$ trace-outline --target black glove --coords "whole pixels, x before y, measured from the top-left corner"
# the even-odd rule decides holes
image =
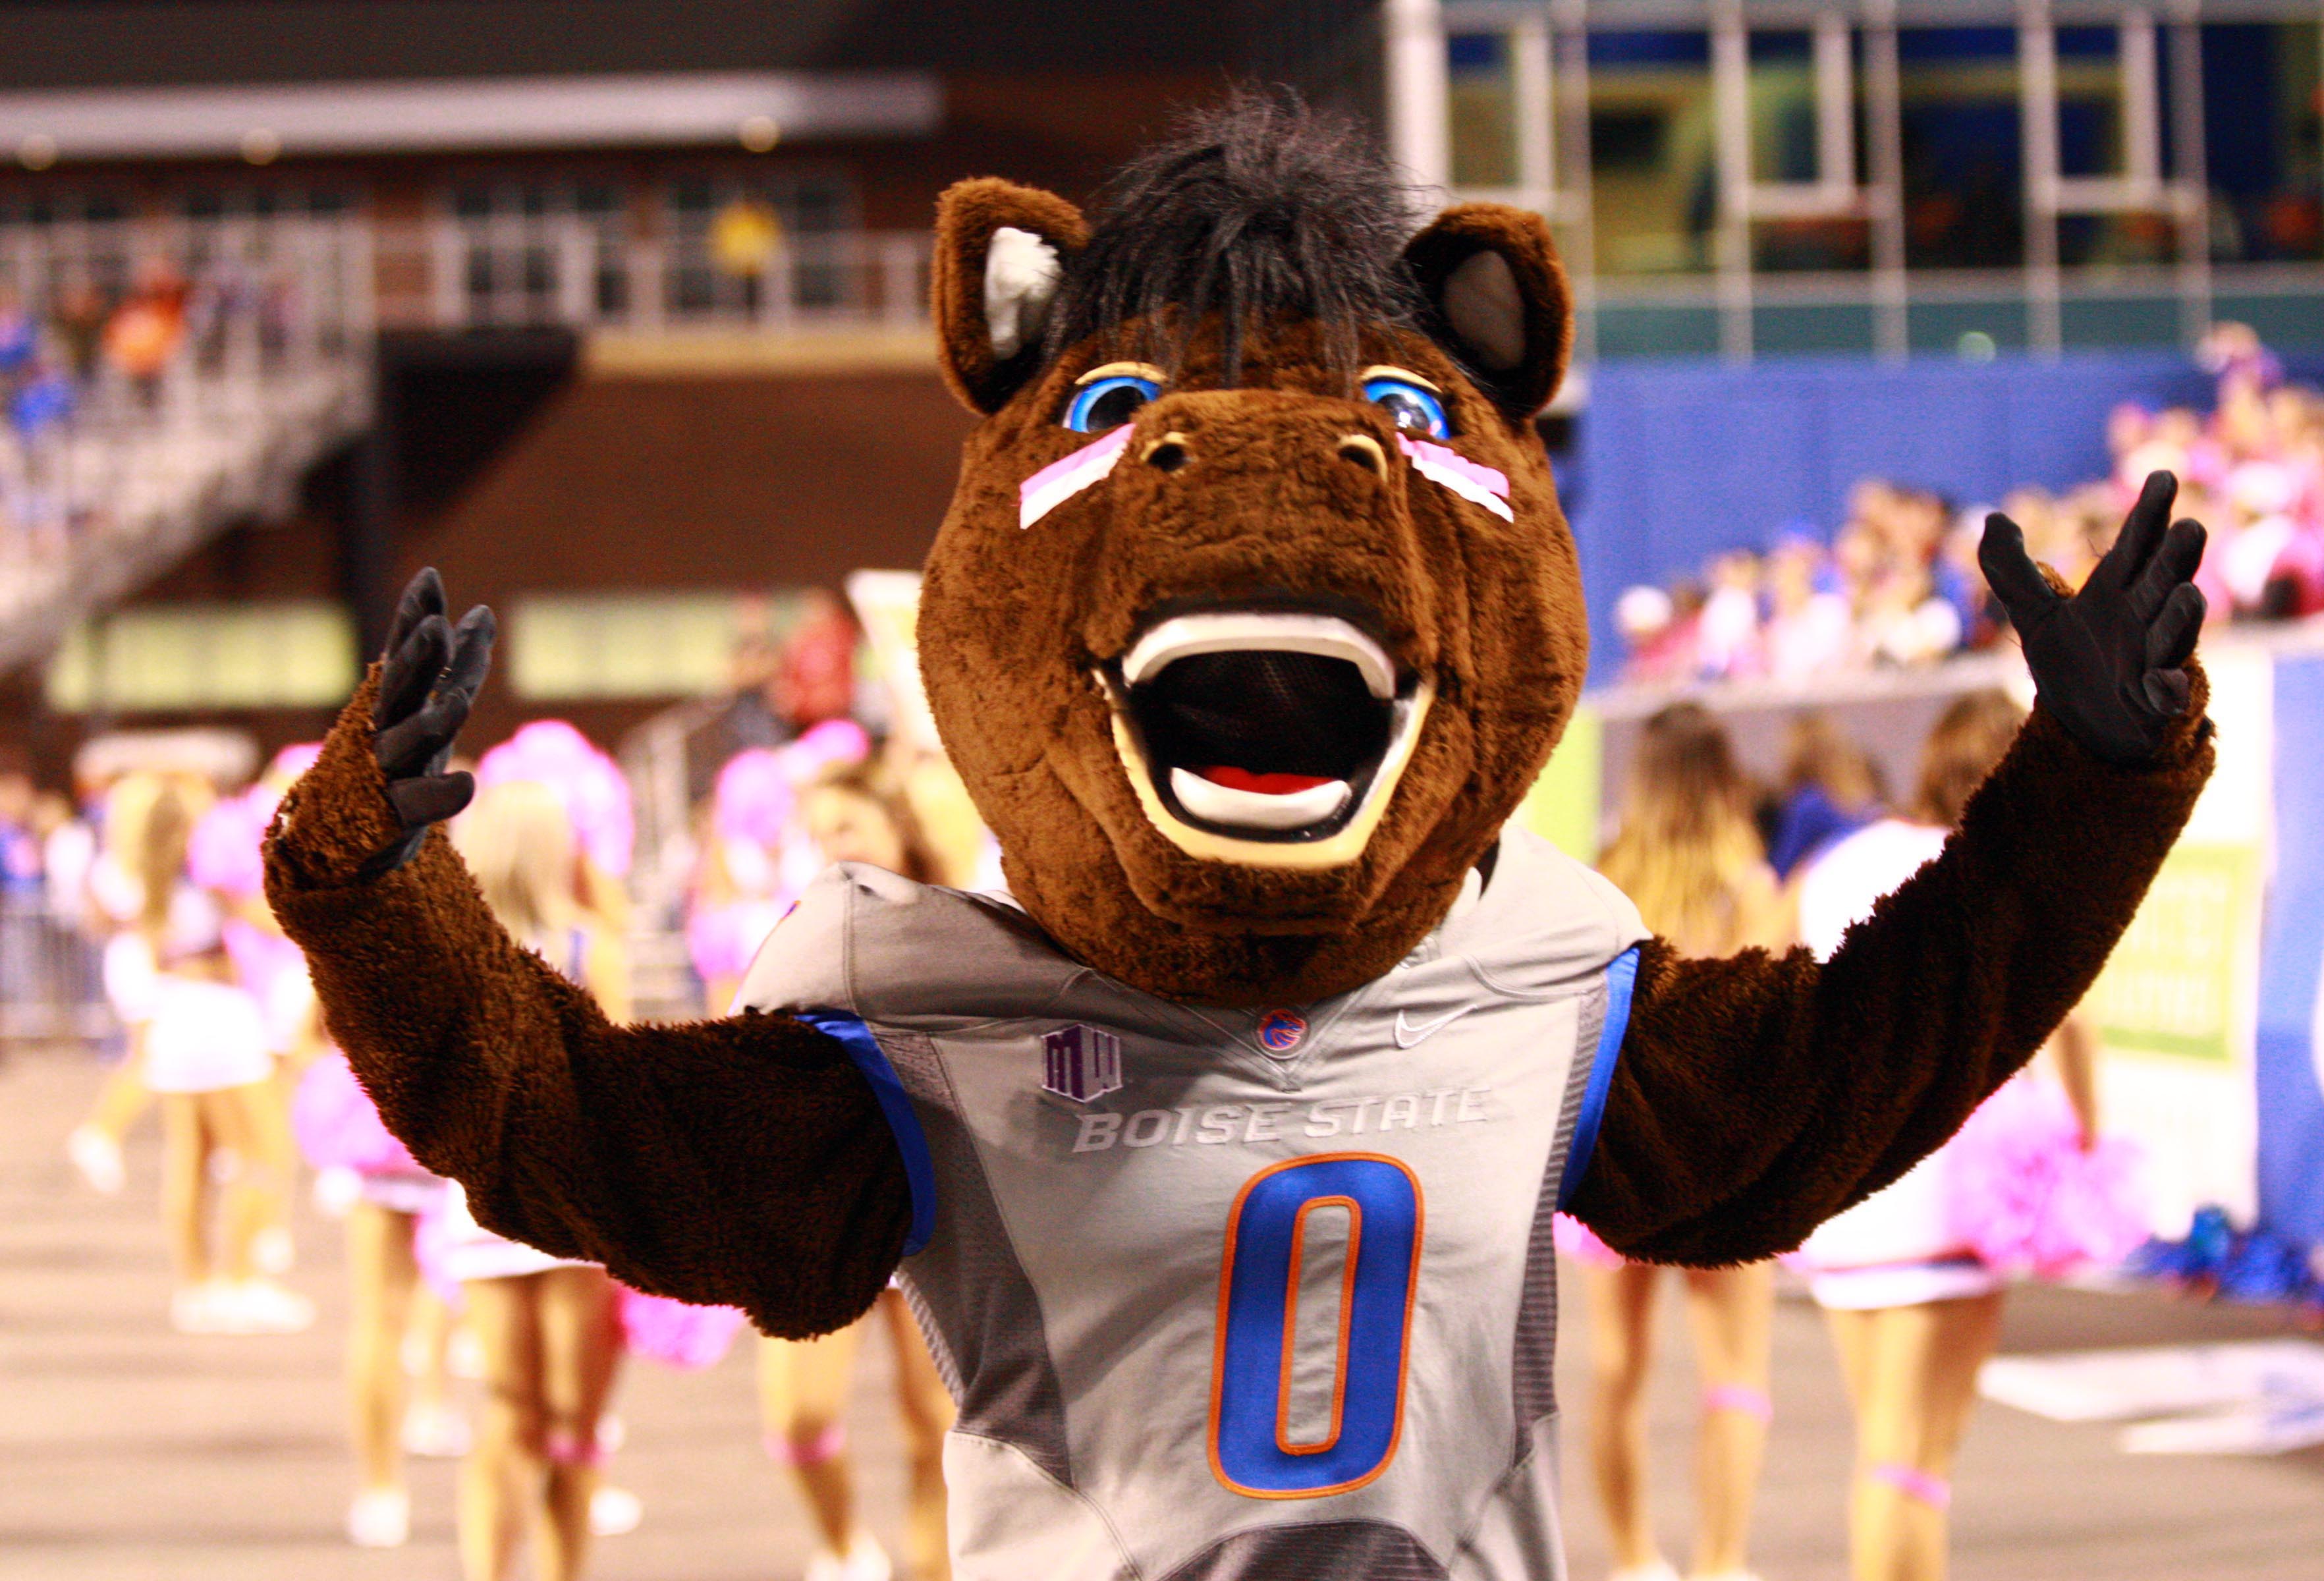
[[[1978,554],[1983,573],[2018,632],[2041,702],[2075,740],[2109,764],[2134,769],[2154,762],[2171,726],[2190,706],[2190,680],[2183,667],[2192,653],[2206,611],[2206,598],[2190,581],[2201,560],[2206,534],[2200,523],[2184,519],[2164,529],[2178,484],[2169,472],[2151,474],[2116,541],[2080,591],[2070,596],[2055,592],[2026,553],[2021,528],[2003,514],[1988,515]]]
[[[465,772],[445,773],[455,737],[489,670],[495,624],[491,610],[482,605],[470,609],[455,629],[447,623],[444,588],[437,570],[429,567],[413,578],[401,596],[384,652],[381,683],[374,711],[376,758],[387,780],[387,796],[407,832],[398,843],[374,858],[367,870],[371,877],[399,868],[416,853],[429,825],[453,816],[466,807],[475,793],[473,776]]]

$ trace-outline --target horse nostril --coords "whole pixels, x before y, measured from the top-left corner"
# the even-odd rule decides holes
[[[1164,435],[1147,448],[1141,458],[1144,462],[1166,473],[1176,471],[1189,460],[1186,435],[1173,430]]]
[[[1343,458],[1379,476],[1386,476],[1387,462],[1384,451],[1377,440],[1366,435],[1351,434],[1342,437],[1337,448],[1338,454]]]

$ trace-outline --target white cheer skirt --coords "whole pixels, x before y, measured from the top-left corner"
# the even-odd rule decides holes
[[[273,1068],[268,1026],[256,1000],[245,991],[223,983],[178,978],[161,973],[153,985],[144,1077],[147,1086],[156,1093],[198,1094],[244,1086],[269,1079]]]
[[[478,1280],[522,1277],[558,1268],[587,1266],[577,1260],[559,1257],[527,1244],[503,1237],[480,1225],[470,1211],[464,1189],[456,1181],[446,1183],[426,1239],[436,1278],[458,1284]]]

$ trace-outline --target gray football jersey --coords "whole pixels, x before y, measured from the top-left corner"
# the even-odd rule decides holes
[[[1243,1011],[1181,1006],[1078,965],[1006,901],[915,884],[877,869],[843,865],[821,877],[759,953],[739,1003],[802,1013],[842,1038],[879,1091],[912,1177],[916,1214],[901,1280],[961,1413],[945,1452],[956,1573],[966,1581],[1360,1576],[1536,1581],[1563,1575],[1554,1499],[1554,1274],[1550,1217],[1568,1179],[1578,1180],[1625,1024],[1641,922],[1608,883],[1536,838],[1511,832],[1443,925],[1384,977],[1323,1003]]]

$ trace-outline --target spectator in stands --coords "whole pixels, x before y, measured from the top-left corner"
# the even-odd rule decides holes
[[[159,401],[161,382],[185,340],[188,287],[185,280],[165,265],[152,264],[141,271],[135,288],[106,319],[99,346],[106,364],[127,379],[142,401],[150,407]]]
[[[1661,588],[1643,586],[1626,590],[1616,605],[1615,622],[1630,650],[1628,678],[1646,684],[1690,680],[1696,677],[1700,623],[1704,599],[1696,585],[1683,581],[1667,592]]]
[[[2224,320],[2213,324],[2198,345],[2196,357],[2199,365],[2219,377],[2219,405],[2224,411],[2243,391],[2263,394],[2281,382],[2283,371],[2280,361],[2269,353],[2255,330],[2241,322]]]
[[[1710,574],[1711,590],[1702,607],[1697,626],[1696,660],[1699,673],[1708,678],[1739,679],[1762,674],[1766,667],[1761,636],[1759,594],[1763,573],[1760,557],[1746,548],[1723,552],[1711,564]]]
[[[1870,477],[1853,487],[1827,556],[1812,537],[1790,525],[1763,561],[1747,550],[1725,550],[1705,568],[1709,590],[1628,588],[1616,607],[1616,624],[1630,650],[1625,677],[1649,684],[1767,675],[1794,680],[1856,667],[1924,665],[2000,642],[2003,629],[1976,559],[1983,511],[1958,511],[1937,493]],[[2077,587],[2110,546],[2119,521],[2152,471],[2169,470],[2181,480],[2179,512],[2211,526],[2211,547],[2197,577],[2213,620],[2296,618],[2324,612],[2324,394],[2282,383],[2282,369],[2246,326],[2220,324],[2204,344],[2203,363],[2219,374],[2213,411],[2120,404],[2107,418],[2109,474],[2059,494],[2031,486],[2010,492],[2002,506],[2024,530],[2029,551]]]
[[[1892,559],[1884,564],[1863,592],[1858,616],[1868,652],[1877,663],[1910,668],[1941,660],[1960,647],[1964,626],[1955,605],[1937,594],[1926,563]]]
[[[65,359],[65,371],[72,380],[84,385],[94,379],[98,365],[98,351],[113,310],[104,296],[94,285],[85,282],[66,285],[56,295],[51,308],[51,325]]]
[[[1781,540],[1767,560],[1768,613],[1766,649],[1768,672],[1777,680],[1799,680],[1857,665],[1855,615],[1820,543],[1796,532]]]

